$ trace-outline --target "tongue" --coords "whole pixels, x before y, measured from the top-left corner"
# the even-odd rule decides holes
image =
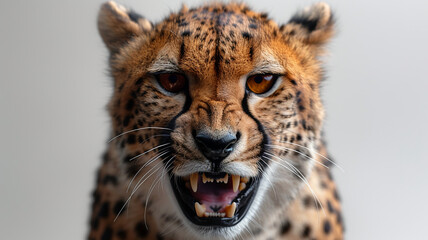
[[[198,188],[197,192],[191,191],[192,196],[201,204],[205,205],[206,209],[206,212],[224,212],[224,208],[232,203],[232,200],[237,196],[239,192],[233,192],[233,185],[231,180],[226,184],[224,183],[208,182],[204,184],[200,177],[198,183]]]

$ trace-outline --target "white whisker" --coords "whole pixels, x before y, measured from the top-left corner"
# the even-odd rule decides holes
[[[305,146],[298,144],[287,141],[276,141],[279,143],[284,143],[293,145],[301,147],[306,149],[310,151],[312,151],[317,155],[328,161],[337,167],[343,172],[345,172],[343,168],[335,162],[330,159],[327,157],[318,152],[311,149]]]
[[[266,144],[267,146],[279,149],[284,150],[295,152],[307,158],[308,159],[312,160],[317,163],[326,168],[329,169],[329,167],[313,158],[301,152],[294,149],[285,147],[283,146],[268,144]]]
[[[164,143],[166,144],[162,144],[152,148],[142,153],[137,155],[137,156],[132,157],[129,161],[131,161],[144,155],[152,151],[157,149],[168,145],[172,143]]]
[[[148,229],[146,216],[148,204],[150,196],[155,187],[159,182],[164,177],[165,171],[163,171],[161,176],[156,180],[149,189],[148,195],[146,200],[144,212],[144,220],[146,228],[147,229]],[[176,156],[172,156],[167,162],[165,166],[165,168],[170,164],[175,157]]]
[[[149,160],[141,167],[130,181],[127,188],[126,192],[128,192],[131,185],[135,178],[140,172],[141,170],[158,159],[159,158],[163,156],[164,155],[169,153],[169,150],[165,150],[161,152],[157,155],[156,155]]]
[[[143,128],[139,128],[127,131],[120,134],[110,139],[108,142],[109,143],[114,140],[126,134],[138,131],[150,129],[164,130],[173,131],[173,130],[169,128],[159,127],[141,127]]]
[[[120,215],[123,210],[125,207],[130,201],[132,197],[141,185],[142,184],[154,173],[162,167],[163,166],[160,166],[148,176],[147,175],[146,179],[139,184],[135,187],[134,188],[130,195],[119,211],[117,215],[114,220],[114,223]],[[140,179],[139,183],[142,179],[148,172]],[[153,167],[155,167],[162,162],[160,162]],[[149,171],[149,172],[154,169],[155,168],[151,168]]]
[[[295,166],[284,159],[270,153],[266,152],[265,154],[267,154],[272,157],[274,157],[280,160],[285,163],[294,170],[294,171],[277,161],[276,161],[271,158],[268,160],[271,160],[279,164],[285,168],[293,172],[294,173],[299,173],[295,175],[304,182],[309,189],[314,198],[314,199],[320,206],[324,215],[326,215],[322,204],[321,202],[313,190],[306,178],[301,172],[300,170],[295,167]]]

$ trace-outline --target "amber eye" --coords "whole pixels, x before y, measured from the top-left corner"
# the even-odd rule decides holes
[[[278,75],[268,74],[256,74],[258,75],[253,75],[248,78],[247,81],[247,86],[249,90],[257,94],[260,94],[265,93],[271,89],[278,77]]]
[[[176,93],[182,91],[186,84],[186,79],[184,75],[177,73],[161,73],[156,76],[157,79],[161,86],[166,90],[170,92]]]

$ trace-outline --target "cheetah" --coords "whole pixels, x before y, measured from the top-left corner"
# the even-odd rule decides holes
[[[96,187],[94,191],[88,240],[131,239],[214,239],[343,239],[343,223],[339,195],[330,170],[335,163],[330,159],[321,133],[324,113],[319,91],[324,75],[321,57],[325,52],[325,45],[334,34],[335,21],[330,7],[324,3],[317,3],[296,13],[286,24],[278,25],[264,13],[255,12],[243,3],[209,3],[189,10],[186,6],[155,24],[133,11],[110,1],[102,5],[98,17],[98,30],[109,52],[109,67],[113,85],[113,92],[107,108],[111,119],[111,136],[97,174]]]

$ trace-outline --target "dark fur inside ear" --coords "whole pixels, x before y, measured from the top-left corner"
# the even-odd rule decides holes
[[[322,44],[326,42],[333,36],[334,32],[334,18],[330,8],[326,3],[317,3],[299,12],[293,16],[287,24],[282,26],[281,30],[286,37],[290,39],[296,39],[305,43],[310,44]]]
[[[154,25],[140,15],[121,6],[112,1],[104,3],[101,7],[98,17],[98,29],[103,40],[111,52],[115,52],[122,46],[126,43],[133,37],[152,30]]]

